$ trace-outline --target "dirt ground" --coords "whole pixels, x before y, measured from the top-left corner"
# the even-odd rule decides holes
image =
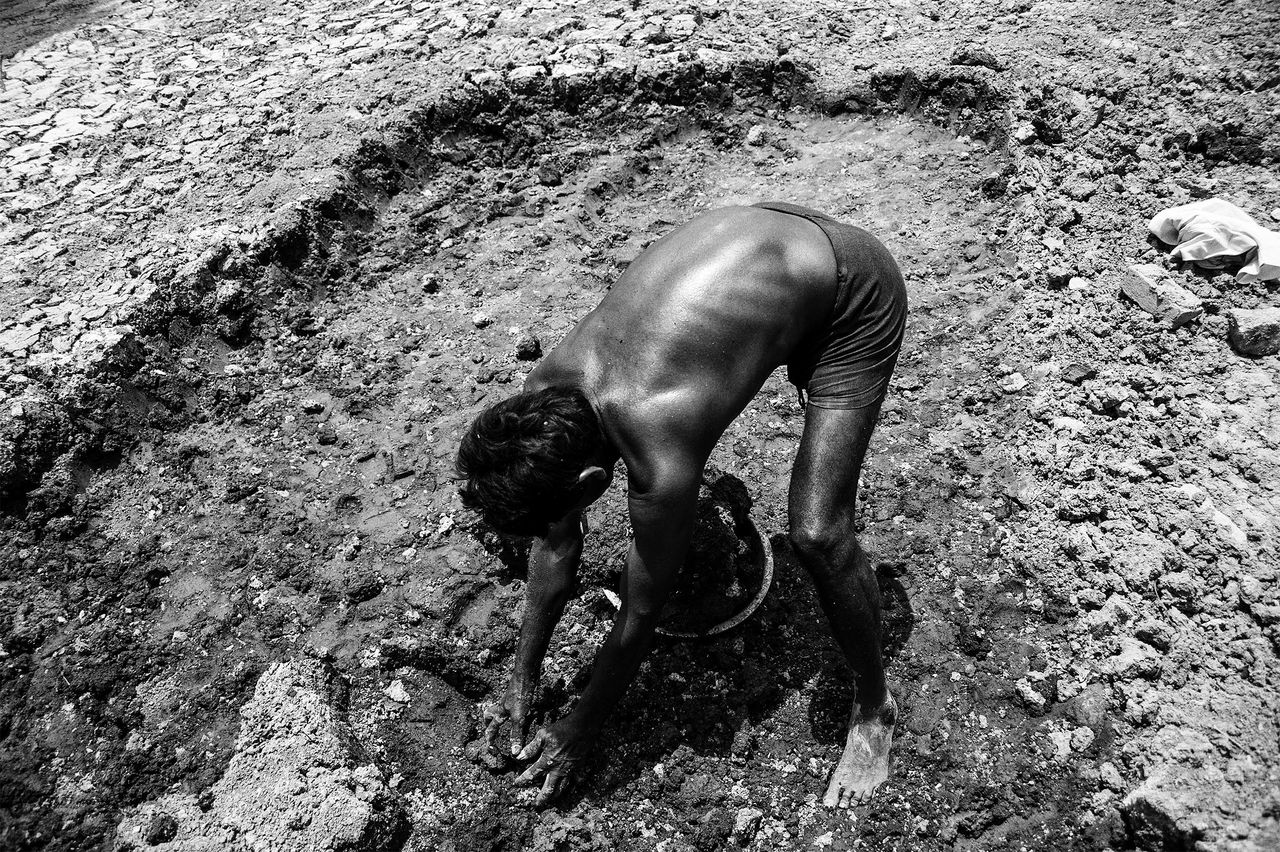
[[[8,130],[0,155],[51,168],[0,176],[5,193],[49,192],[42,203],[0,213],[0,251],[12,251],[0,337],[0,849],[664,850],[1267,850],[1280,848],[1280,597],[1276,559],[1280,446],[1276,356],[1242,357],[1228,345],[1226,310],[1280,304],[1278,288],[1178,266],[1146,233],[1145,220],[1166,206],[1218,195],[1278,228],[1280,139],[1280,14],[1264,4],[1174,5],[1010,1],[792,9],[524,6],[466,18],[445,3],[331,3],[343,49],[367,51],[359,19],[436,34],[422,51],[384,45],[335,76],[301,50],[285,108],[256,114],[290,158],[277,173],[252,121],[173,197],[146,195],[121,237],[70,199],[77,225],[59,229],[59,162],[82,175],[87,144],[104,185],[119,183],[126,212],[153,161],[98,142],[33,142]],[[880,234],[903,268],[911,302],[906,343],[864,472],[859,521],[884,594],[890,682],[903,712],[890,781],[870,806],[834,813],[817,804],[841,743],[850,683],[807,580],[786,545],[786,488],[804,414],[778,372],[721,440],[711,464],[744,482],[776,560],[773,590],[746,624],[711,641],[661,641],[611,722],[581,782],[556,809],[532,811],[504,774],[476,764],[478,704],[504,685],[521,619],[525,551],[484,531],[459,504],[451,465],[460,432],[480,408],[509,394],[647,244],[697,211],[770,198],[810,204]],[[552,720],[570,708],[613,614],[607,599],[627,536],[623,473],[592,514],[581,584],[548,654],[539,714]],[[1118,294],[1128,264],[1154,262],[1203,300],[1203,317],[1173,330]],[[5,48],[36,64],[133,5],[79,4],[61,32],[48,14],[6,26]],[[225,24],[166,5],[164,26],[216,41],[263,26],[302,45],[305,26],[229,3]],[[140,268],[94,317],[98,259]],[[303,106],[359,98],[370,119],[345,126]],[[23,128],[30,90],[12,88],[0,128]],[[203,115],[157,99],[184,127]],[[170,144],[159,132],[129,142],[143,152]],[[234,91],[265,91],[246,65]],[[43,249],[73,233],[73,250]]]

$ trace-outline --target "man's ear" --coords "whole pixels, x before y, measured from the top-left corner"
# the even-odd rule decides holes
[[[584,468],[581,472],[578,479],[578,487],[584,490],[602,490],[608,486],[612,475],[602,467],[592,465]]]
[[[577,483],[579,494],[575,509],[580,511],[584,509],[600,497],[611,482],[612,476],[610,472],[598,466],[588,466],[581,471]]]

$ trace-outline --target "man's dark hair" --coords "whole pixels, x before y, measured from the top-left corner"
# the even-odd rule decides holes
[[[501,532],[517,535],[545,535],[549,524],[564,517],[577,499],[577,487],[580,474],[598,452],[604,439],[597,417],[585,395],[576,388],[553,387],[534,392],[521,393],[489,407],[477,417],[461,441],[456,464],[458,473],[467,479],[460,492],[464,505],[479,512],[486,522]]]

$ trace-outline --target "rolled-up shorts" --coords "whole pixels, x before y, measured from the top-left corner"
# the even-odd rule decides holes
[[[788,379],[808,396],[808,404],[829,409],[859,409],[881,403],[901,349],[907,309],[906,288],[898,266],[882,243],[863,229],[840,222],[818,211],[785,202],[763,202],[753,206],[806,218],[823,230],[832,245],[837,273],[837,293],[826,332],[813,335],[787,362]]]

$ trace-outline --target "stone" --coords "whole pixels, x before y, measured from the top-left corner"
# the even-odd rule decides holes
[[[1157,767],[1140,785],[1125,796],[1120,808],[1139,848],[1188,849],[1196,848],[1204,835],[1204,827],[1196,817],[1204,792],[1188,784],[1186,774],[1197,775],[1184,768],[1171,768]]]
[[[1161,651],[1167,651],[1172,645],[1174,634],[1174,628],[1167,622],[1161,619],[1149,616],[1141,621],[1135,628],[1134,635],[1140,640]]]
[[[525,65],[514,68],[506,75],[509,82],[515,84],[534,81],[547,76],[547,71],[545,67],[541,65]]]
[[[1047,702],[1046,697],[1033,687],[1029,680],[1021,677],[1015,684],[1015,693],[1027,708],[1034,711],[1043,711]]]
[[[178,822],[172,815],[162,812],[156,812],[151,818],[144,831],[144,839],[147,844],[152,846],[171,841],[176,837],[178,830]]]
[[[1121,291],[1142,309],[1170,327],[1176,328],[1200,317],[1204,312],[1201,300],[1188,290],[1167,279],[1167,272],[1156,264],[1135,264],[1128,267],[1120,282]]]
[[[546,165],[538,167],[536,174],[539,183],[545,186],[560,186],[563,182],[563,175],[556,169]]]
[[[1231,345],[1239,354],[1251,356],[1264,356],[1277,354],[1280,350],[1280,307],[1265,307],[1257,309],[1231,309],[1227,311],[1228,327],[1228,337]]]
[[[1028,382],[1021,372],[1013,372],[999,381],[998,384],[1002,391],[1008,394],[1015,393],[1028,387]]]
[[[1066,521],[1077,522],[1099,517],[1105,514],[1106,504],[1106,496],[1099,485],[1092,483],[1080,488],[1068,488],[1063,491],[1057,507],[1058,517]]]
[[[1051,288],[1058,289],[1065,287],[1075,275],[1074,271],[1067,267],[1059,265],[1054,265],[1049,267],[1046,273],[1046,282]]]
[[[387,698],[394,702],[401,704],[407,704],[410,700],[410,696],[401,679],[396,679],[383,691]]]
[[[763,817],[763,812],[757,808],[743,807],[738,810],[735,815],[733,835],[743,846],[747,845],[758,833]]]
[[[518,341],[516,347],[516,356],[519,361],[533,361],[541,358],[543,354],[539,339],[533,335],[524,335]]]
[[[1121,640],[1119,653],[1107,660],[1103,669],[1117,680],[1123,681],[1138,679],[1153,679],[1159,674],[1161,663],[1158,653],[1148,645],[1134,638],[1124,636]]]
[[[973,45],[958,47],[953,53],[949,61],[951,65],[977,67],[985,67],[997,71],[1004,70],[1004,64],[988,49]]]
[[[479,312],[472,317],[472,323],[476,329],[481,329],[485,328],[493,323],[493,319],[487,313]]]
[[[561,82],[570,81],[580,81],[589,78],[594,72],[593,68],[565,62],[566,63],[557,63],[553,68],[551,74],[552,80]]]
[[[1063,379],[1069,383],[1077,385],[1086,380],[1095,377],[1097,373],[1096,369],[1091,366],[1077,362],[1072,362],[1063,367],[1061,374]]]

